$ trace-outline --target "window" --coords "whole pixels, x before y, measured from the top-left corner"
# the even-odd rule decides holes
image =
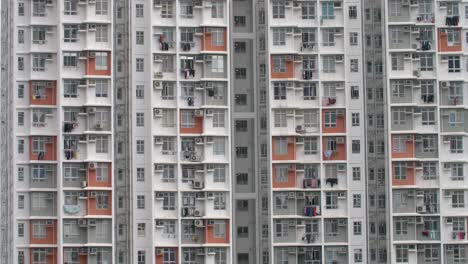
[[[361,168],[359,167],[353,167],[352,169],[352,173],[353,181],[360,181],[361,179]]]
[[[278,19],[285,18],[285,5],[284,1],[275,0],[272,4],[272,9],[273,17],[274,19]]]
[[[406,152],[406,141],[408,140],[406,136],[400,135],[396,135],[394,136],[393,137],[393,152],[400,153]]]
[[[461,45],[461,41],[460,30],[458,29],[446,29],[447,39],[447,45],[450,46],[457,46]]]
[[[324,29],[323,32],[323,46],[330,47],[335,46],[335,33],[336,33],[335,29]]]
[[[38,17],[44,17],[46,14],[46,1],[42,0],[33,0],[32,3],[32,10],[33,16]]]
[[[18,112],[17,115],[17,120],[18,126],[24,126],[24,116],[25,118],[24,112]]]
[[[234,26],[237,27],[245,27],[246,23],[246,17],[244,16],[234,16]]]
[[[136,148],[137,154],[144,154],[144,140],[137,140],[136,143]]]
[[[464,179],[464,168],[462,163],[453,163],[447,165],[450,167],[451,173],[451,179],[454,181],[463,181]]]
[[[392,70],[395,71],[403,71],[404,69],[404,65],[403,56],[395,54],[392,54],[391,56],[391,60]]]
[[[181,127],[184,128],[194,128],[195,126],[195,116],[194,111],[188,110],[183,110],[185,111],[181,111]]]
[[[337,111],[335,110],[331,110],[329,111],[325,111],[324,114],[324,127],[327,128],[336,128],[337,124]]]
[[[108,0],[96,0],[95,9],[95,14],[98,15],[107,15],[108,13]]]
[[[337,209],[338,207],[338,193],[336,192],[327,192],[325,193],[326,201],[326,209]]]
[[[162,86],[161,95],[161,99],[164,100],[173,100],[175,95],[174,94],[174,88],[173,83],[163,82]],[[188,88],[183,85],[182,88],[184,90]],[[191,97],[193,97],[192,95]]]
[[[360,113],[352,113],[352,126],[360,126]]]
[[[24,84],[18,84],[17,95],[18,99],[20,99],[24,98]]]
[[[222,0],[211,0],[211,17],[214,18],[223,18],[224,16],[224,1]]]
[[[406,162],[395,162],[393,166],[394,179],[397,180],[406,180],[407,178],[407,167]]]
[[[77,90],[78,84],[77,80],[70,79],[67,79],[63,80],[63,86],[64,90],[63,94],[65,98],[76,98],[78,95]]]
[[[359,72],[359,64],[358,59],[350,59],[350,72]]]
[[[433,108],[421,108],[422,120],[422,125],[435,125],[435,109]]]
[[[358,44],[358,32],[350,32],[349,35],[349,41],[351,46],[357,46]]]
[[[108,53],[106,52],[96,52],[95,55],[95,69],[98,70],[108,70]]]
[[[328,73],[334,73],[335,71],[335,65],[336,57],[334,56],[324,56],[322,57],[323,61],[323,72]]]
[[[248,147],[236,147],[236,158],[240,159],[241,158],[248,158]]]
[[[141,251],[139,250],[137,254],[137,264],[146,264],[146,253],[145,251]]]
[[[274,123],[275,127],[287,127],[287,110],[275,110],[274,113]]]
[[[144,125],[144,113],[136,113],[136,126],[141,127],[145,126]]]
[[[463,153],[463,136],[451,136],[449,142],[450,140],[450,149],[451,153]]]
[[[422,142],[422,151],[425,153],[432,153],[436,152],[437,149],[436,144],[437,146],[436,140],[436,136],[432,135],[424,135],[426,136],[421,136],[420,138]]]
[[[143,195],[137,195],[137,208],[140,209],[145,209],[145,196]]]
[[[274,100],[285,100],[286,98],[287,91],[286,88],[286,83],[283,82],[279,83],[277,82],[273,84],[274,92]]]
[[[144,85],[136,85],[136,98],[139,99],[144,99]]]
[[[461,66],[460,57],[458,56],[448,56],[448,72],[451,73],[459,73],[461,70]]]
[[[180,16],[184,18],[193,18],[193,3],[192,1],[184,0],[185,1],[180,1]]]
[[[225,238],[226,232],[226,223],[223,221],[215,221],[214,224],[214,228],[213,237],[216,238]]]
[[[333,19],[335,18],[334,13],[334,2],[330,1],[325,1],[327,2],[322,2],[322,19]]]
[[[310,155],[317,154],[318,150],[318,141],[317,137],[304,137],[304,154],[306,155]]]
[[[396,245],[396,262],[399,263],[407,263],[408,261],[408,245]]]
[[[452,191],[452,208],[464,208],[464,196],[465,198],[464,191],[462,190],[456,190]]]
[[[353,208],[361,208],[361,194],[353,194]]]
[[[164,18],[172,18],[173,16],[173,1],[171,0],[165,0],[161,1],[161,17]]]
[[[77,42],[77,38],[78,26],[76,25],[64,25],[64,42],[67,43],[72,43]]]
[[[17,227],[18,233],[18,237],[24,237],[24,223],[18,223]]]
[[[46,59],[51,57],[46,54],[34,54],[32,55],[33,65],[33,71],[41,71],[41,72],[45,71],[45,67]]]
[[[236,120],[235,122],[235,126],[236,132],[247,132],[248,127],[248,123],[247,120]]]
[[[352,19],[356,19],[357,17],[357,7],[355,6],[349,6],[348,12],[349,14],[349,18]]]
[[[352,153],[356,154],[359,153],[360,153],[360,140],[352,140]]]
[[[214,210],[226,210],[226,194],[221,192],[218,192],[214,193]]]
[[[24,209],[25,203],[25,196],[23,195],[18,195],[18,204],[17,202],[18,209]]]
[[[431,54],[424,53],[420,55],[420,70],[423,71],[432,71],[434,70],[433,55]]]
[[[64,52],[63,55],[63,59],[64,67],[77,67],[78,65],[78,57],[77,53],[71,52]]]
[[[224,73],[224,57],[222,56],[214,56],[213,54],[211,64],[211,71],[214,73]]]
[[[144,59],[142,58],[136,58],[136,71],[139,72],[143,72],[144,70]]]
[[[18,2],[18,16],[24,16],[25,14],[25,6],[24,2]]]
[[[225,138],[223,137],[215,137],[213,141],[213,155],[224,155],[225,153]]]
[[[286,45],[286,39],[285,41],[286,33],[286,29],[284,28],[274,28],[272,29],[273,33],[273,46],[282,46]]]
[[[315,6],[315,2],[311,2],[307,1],[308,2],[302,2],[301,7],[302,19],[315,19],[315,12],[316,14]]]
[[[108,140],[108,136],[104,136],[106,135],[102,136],[96,136],[96,153],[108,153],[108,144],[109,146]]]
[[[247,73],[246,68],[235,68],[235,78],[238,79],[246,79],[246,75]]]
[[[96,199],[96,209],[108,209],[109,207],[109,196],[108,192],[102,191],[101,192],[97,192]]]
[[[234,44],[234,49],[236,53],[245,53],[246,51],[246,42],[240,41],[236,41]]]
[[[283,56],[274,56],[273,59],[273,72],[278,73],[285,73],[286,71],[286,58]]]
[[[315,100],[317,97],[317,87],[315,83],[305,83],[303,87],[303,100]]]
[[[96,25],[95,37],[95,41],[99,43],[100,42],[104,43],[108,42],[108,29],[107,25]]]
[[[223,110],[213,110],[213,127],[216,128],[224,128],[225,126],[225,111]]]
[[[142,4],[136,4],[136,17],[139,18],[143,18],[144,16],[144,5]]]

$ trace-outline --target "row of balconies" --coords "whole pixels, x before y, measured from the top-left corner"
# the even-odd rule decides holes
[[[177,192],[161,191],[154,192],[154,202],[153,207],[158,217],[167,218],[178,217],[180,216],[184,218],[225,218],[230,216],[230,201],[228,192],[183,192],[181,197],[177,197]],[[177,205],[180,198],[183,203],[180,208]]]
[[[290,136],[275,136],[272,140],[272,157],[273,161],[283,161],[281,162],[290,161],[291,163],[300,162],[318,162],[321,158],[326,161],[337,160],[346,160],[347,144],[345,136],[327,136],[322,138],[322,145],[319,140],[315,140],[315,144],[312,137],[311,142],[305,143],[306,141],[298,137]]]
[[[347,189],[347,171],[346,164],[338,164],[334,163],[332,164],[325,164],[323,167],[323,172],[318,164],[274,164],[272,172],[272,184],[274,189],[298,189],[302,190],[315,189],[319,190],[320,188],[325,189],[333,188],[336,189]]]
[[[468,111],[463,109],[440,109],[440,119],[436,118],[436,107],[393,107],[391,120],[392,124],[392,131],[397,132],[430,132],[437,133],[438,124],[440,123],[440,132],[444,133],[446,132],[450,133],[455,132],[468,132],[468,127],[464,122],[468,116]]]
[[[462,162],[445,162],[439,165],[438,161],[419,161],[415,162],[411,161],[404,161],[400,162],[393,162],[392,169],[392,184],[394,187],[407,186],[417,186],[421,188],[457,188],[468,182],[468,177],[465,177],[464,172],[468,170],[467,164]]]
[[[52,75],[57,77],[58,70],[62,69],[63,73],[62,76],[66,78],[80,78],[92,76],[111,76],[111,53],[107,51],[88,51],[86,52],[70,52],[67,61],[68,65],[57,65],[58,59],[56,53],[36,53],[29,55],[21,55],[17,57],[18,62],[17,73],[19,78],[37,80],[50,80]]]
[[[317,25],[326,26],[344,26],[345,21],[348,23],[353,24],[353,20],[349,19],[346,12],[343,7],[344,3],[341,1],[319,2],[318,6],[315,2],[285,1],[285,3],[280,3],[275,6],[275,12],[270,12],[269,23],[273,26],[319,26]],[[357,11],[352,18],[356,18],[358,16]],[[274,9],[271,6],[270,9]]]
[[[460,26],[465,24],[466,22],[461,13],[463,6],[461,2],[455,1],[440,1],[435,4],[430,1],[404,0],[400,2],[389,2],[388,12],[389,18],[389,22],[397,24],[398,23],[434,24],[439,27],[448,26]]]
[[[455,55],[444,55],[440,54],[438,58],[432,53],[423,53],[419,54],[408,52],[393,52],[390,57],[391,61],[391,69],[389,73],[390,79],[436,79],[436,77],[443,80],[452,80],[454,81],[463,80],[463,75],[462,73],[466,71],[465,66],[462,62],[466,60],[465,56],[457,54]]]
[[[107,216],[112,215],[112,195],[111,191],[99,191],[75,191],[65,192],[66,200],[66,204],[63,205],[63,211],[65,215],[78,217],[79,216],[90,216],[94,215]],[[24,204],[23,209],[18,209],[18,217],[52,217],[57,216],[57,198],[55,192],[43,192],[34,191],[30,192],[21,193]]]
[[[283,191],[275,191],[273,195],[274,207],[273,212],[274,216],[283,218],[290,217],[317,218],[321,216],[326,217],[343,217],[347,215],[348,203],[348,194],[346,190],[340,190],[339,185],[336,190],[331,190],[332,187],[329,187],[321,193],[320,191],[308,191],[304,192],[300,191],[299,192],[291,191],[287,192]],[[330,180],[325,178],[324,185],[334,186],[339,182],[334,179]]]
[[[392,134],[392,159],[411,159],[438,158],[440,156],[443,161],[466,160],[466,155],[463,150],[468,149],[468,138],[462,135],[440,136],[440,137],[435,134]],[[439,140],[441,140],[441,149],[438,145]]]
[[[177,87],[175,82],[154,80],[153,83],[153,89],[154,91],[153,96],[155,104],[159,107],[167,108],[176,107],[177,103],[181,108],[201,108],[225,106],[227,107],[227,97],[228,90],[226,82],[202,82],[198,83],[190,82],[181,82],[180,88]]]
[[[285,246],[281,245],[282,246],[276,246],[273,248],[274,260],[274,264],[290,263],[294,264],[307,263],[324,263],[343,264],[350,263],[348,257],[349,259],[348,247],[343,245],[339,246],[328,245],[324,246],[324,251],[322,257],[322,246],[317,246],[305,247],[301,245],[296,246],[292,245]]]
[[[69,263],[89,264],[102,263],[112,263],[112,248],[108,246],[107,247],[100,246],[96,247],[63,247],[63,261],[58,261],[58,255],[57,248],[53,247],[42,247],[22,248],[18,250],[18,259],[21,259],[25,263],[29,263],[33,264],[40,263],[46,264]]]
[[[102,188],[104,189],[112,187],[112,169],[110,163],[102,163],[90,162],[88,163],[69,163],[64,165],[63,180],[63,187],[70,188],[97,189]],[[16,183],[16,189],[57,189],[57,171],[56,164],[40,163],[42,164],[37,164],[21,165],[22,177]]]
[[[211,244],[226,244],[230,243],[229,232],[230,229],[229,224],[229,220],[199,219],[182,220],[181,223],[182,232],[181,232],[176,220],[162,219],[155,219],[155,240],[157,246],[165,246],[170,245],[177,246],[179,243],[179,232],[181,236],[180,243],[184,245],[204,246],[208,246]],[[171,233],[164,232],[166,231],[168,226],[173,226],[173,229]],[[221,227],[221,229],[216,235],[213,230]]]
[[[275,227],[275,233],[273,239],[273,244],[282,244],[309,245],[325,243],[348,243],[348,220],[345,218],[334,218],[330,219],[324,218],[323,221],[325,231],[322,230],[321,225],[321,221],[318,219],[311,220],[297,219],[276,219],[272,222]]]
[[[225,191],[229,189],[228,172],[228,165],[224,164],[208,164],[192,166],[194,165],[182,165],[181,170],[182,176],[178,176],[178,170],[176,164],[154,164],[154,190],[175,190],[179,188],[182,190],[193,190],[197,191],[208,190],[218,190]],[[179,179],[183,179],[180,182]]]
[[[464,81],[442,81],[438,82],[438,89],[437,87],[437,83],[432,80],[390,80],[391,92],[391,96],[390,103],[394,105],[407,104],[417,104],[418,106],[435,104],[439,103],[442,107],[454,107],[463,105],[465,96]]]
[[[390,34],[389,41],[389,49],[393,51],[401,50],[410,51],[431,51],[435,50],[436,40],[439,52],[462,52],[461,30],[458,28],[446,28],[438,29],[436,39],[434,37],[434,28],[425,26],[424,27],[404,25],[402,26],[390,26],[389,30]]]
[[[187,134],[202,134],[205,136],[224,136],[228,134],[228,127],[226,123],[227,115],[228,114],[226,109],[200,109],[192,110],[190,109],[180,110],[179,126],[176,125],[176,117],[177,110],[172,108],[153,108],[153,115],[154,121],[152,124],[154,129],[158,131],[158,134],[166,136],[176,135],[176,133]],[[212,143],[212,141],[208,139],[208,143]]]
[[[440,244],[435,244],[433,243],[429,244],[425,243],[417,244],[406,244],[398,243],[397,245],[393,245],[392,248],[393,253],[391,254],[396,254],[400,256],[398,263],[416,263],[420,264],[433,263],[446,263],[448,264],[465,263],[468,257],[467,253],[468,247],[463,244],[449,244],[443,246],[442,253],[440,249]]]
[[[110,135],[104,134],[98,134],[94,135],[70,135],[64,136],[64,148],[60,151],[57,150],[57,140],[56,136],[43,136],[17,137],[21,145],[20,147],[22,152],[17,154],[17,159],[23,161],[57,161],[57,152],[61,154],[63,160],[81,160],[85,161],[104,160],[112,161],[111,154],[111,140]]]
[[[281,53],[279,54],[290,53],[294,54],[301,53],[315,53],[319,52],[324,53],[332,53],[339,54],[345,52],[344,45],[344,29],[339,27],[333,28],[323,28],[319,29],[310,27],[306,28],[288,27],[271,28],[270,38],[273,40],[270,44],[270,49],[271,53]],[[321,34],[322,43],[317,43],[317,34]]]
[[[180,62],[181,68],[176,70],[175,65],[176,55],[167,55],[155,54],[153,57],[153,66],[154,74],[153,78],[159,81],[173,81],[179,78],[184,80],[201,81],[224,81],[227,77],[227,56],[223,55],[196,55],[180,56]]]
[[[185,53],[212,52],[227,52],[227,29],[224,27],[194,27],[191,24],[191,27],[183,28],[179,28],[180,37],[177,41],[175,38],[175,27],[154,27],[153,39],[154,45],[153,51],[166,53],[173,53],[177,51]]]
[[[197,261],[194,263],[210,263],[210,264],[219,262],[224,263],[229,263],[231,260],[230,255],[229,248],[224,246],[208,247],[205,248],[197,246],[198,247],[188,247],[178,248],[177,243],[174,245],[165,245],[157,246],[155,250],[155,264],[177,263],[177,257],[181,249],[184,262],[185,261]],[[167,260],[172,261],[168,262]]]
[[[226,26],[228,22],[228,4],[224,1],[212,3],[211,1],[204,1],[200,0],[184,2],[182,6],[179,2],[179,8],[176,9],[176,1],[157,0],[153,0],[153,12],[152,17],[157,18],[153,20],[153,25],[164,26],[173,26],[176,22],[182,26],[199,26],[203,25],[218,26]]]

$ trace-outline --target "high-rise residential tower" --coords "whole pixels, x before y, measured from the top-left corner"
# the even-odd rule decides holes
[[[467,116],[468,48],[468,2],[456,0],[124,0],[1,0],[0,195],[0,262],[18,264],[304,264],[389,263],[447,264],[464,263],[468,261],[468,197],[468,135]]]

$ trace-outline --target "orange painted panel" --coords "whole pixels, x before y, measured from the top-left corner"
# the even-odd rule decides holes
[[[87,198],[88,204],[88,209],[87,214],[90,215],[112,215],[112,194],[111,192],[107,192],[109,193],[108,202],[108,208],[106,209],[98,209],[96,206],[97,202],[97,198],[96,197],[92,197],[90,196],[90,192],[88,192],[88,200]]]
[[[273,55],[271,58],[271,78],[276,79],[281,79],[294,78],[294,64],[293,60],[289,61],[286,61],[286,71],[284,72],[274,72],[274,64]]]
[[[40,220],[31,220],[29,224],[29,226],[30,244],[56,244],[57,242],[57,221],[53,220],[51,225],[46,225],[46,236],[42,239],[35,239],[33,235],[34,231],[34,223]]]
[[[43,155],[42,159],[39,159],[39,155],[33,153],[33,147],[32,149],[33,143],[33,136],[29,138],[29,147],[30,145],[29,152],[30,160],[40,160],[55,161],[57,160],[56,147],[57,143],[56,145],[57,140],[55,136],[51,136],[52,140],[45,145],[45,152]]]
[[[272,182],[273,188],[294,188],[296,185],[296,174],[295,170],[288,169],[288,181],[286,182],[277,182],[276,179],[276,168],[275,170],[276,165],[273,165],[272,174]]]
[[[225,236],[224,238],[216,238],[214,235],[214,225],[207,225],[206,229],[205,230],[206,243],[209,244],[209,243],[220,244],[224,244],[229,243],[230,239],[229,235],[230,235],[229,221],[227,220],[225,220],[226,225]]]
[[[199,134],[203,133],[203,117],[197,117],[197,115],[194,119],[195,122],[195,126],[192,128],[182,128],[182,122],[180,125],[180,133],[189,134]],[[181,113],[180,115],[180,121],[181,119]]]
[[[156,264],[163,264],[164,262],[164,256],[163,254],[159,254],[157,253],[158,249],[165,249],[163,248],[156,248],[156,254],[155,258],[156,260]],[[176,257],[175,262],[176,264],[179,263],[178,260],[178,248],[174,247],[165,247],[168,248],[173,248],[175,253],[175,259]]]
[[[461,42],[460,40],[460,45],[450,46],[448,44],[448,40],[447,33],[443,33],[440,28],[438,31],[438,43],[439,51],[444,52],[457,52],[462,51],[462,47]],[[461,32],[459,32],[459,33],[461,37]],[[460,29],[457,30],[460,31]]]
[[[46,264],[57,264],[57,250],[56,248],[52,248],[52,252],[50,253],[46,253]],[[33,259],[33,253],[34,249],[32,248],[30,248],[29,253],[30,260],[30,264],[34,264]]]
[[[337,115],[336,122],[336,127],[331,128],[327,128],[326,129],[324,119],[325,121],[325,112],[328,110],[324,110],[322,113],[322,129],[323,133],[345,133],[346,131],[346,120],[345,115]],[[336,110],[331,110],[334,111]]]
[[[55,81],[29,81],[30,95],[30,104],[33,105],[56,105],[56,88],[57,82]],[[36,82],[44,82],[46,83],[44,97],[38,97],[34,96],[34,88],[33,90],[34,85],[32,85]]]
[[[413,158],[415,154],[414,145],[413,140],[407,140],[405,144],[406,146],[406,151],[404,152],[395,152],[394,150],[393,137],[394,137],[392,134],[392,158]]]
[[[108,177],[107,181],[97,181],[96,176],[96,169],[88,169],[87,182],[89,187],[112,187],[112,165],[111,163],[107,163],[108,167]]]
[[[203,35],[202,46],[202,50],[207,51],[227,51],[227,32],[225,28],[224,29],[224,33],[223,37],[224,41],[224,44],[220,46],[214,46],[212,43],[212,36],[211,32],[205,32]]]
[[[395,179],[394,167],[392,165],[392,185],[395,186],[396,186],[415,185],[415,181],[414,164],[412,161],[411,163],[407,163],[407,175],[406,179],[402,180]]]
[[[108,63],[107,64],[107,69],[105,70],[100,70],[96,69],[96,58],[87,57],[89,58],[86,61],[86,66],[85,75],[93,75],[110,76],[111,74],[111,67],[112,69],[111,60],[111,53],[109,52],[107,52]]]
[[[345,139],[343,143],[337,143],[336,146],[336,151],[332,153],[333,154],[329,157],[326,157],[324,152],[322,153],[323,157],[323,160],[346,160],[347,155],[346,152],[346,141]],[[322,143],[322,149],[324,150],[328,149],[326,147],[326,141],[324,136]]]
[[[273,160],[295,160],[296,152],[295,141],[295,137],[288,137],[288,141],[287,154],[283,155],[279,155],[275,154],[275,145],[274,141],[275,139],[273,136],[272,151],[272,156]]]

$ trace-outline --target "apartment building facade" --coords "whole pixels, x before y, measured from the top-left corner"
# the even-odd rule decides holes
[[[14,144],[12,185],[14,197],[12,205],[13,257],[8,263],[112,263],[113,255],[113,113],[112,48],[113,22],[112,1],[103,0],[91,1],[77,1],[33,0],[29,1],[14,1],[12,38],[14,59],[12,63],[13,75],[10,89],[13,94],[13,124],[11,128]]]
[[[385,53],[387,70],[386,93],[389,102],[386,106],[389,130],[387,134],[390,143],[388,150],[389,159],[388,166],[391,170],[389,199],[391,250],[391,258],[397,263],[461,263],[467,260],[466,232],[467,228],[466,194],[467,146],[466,126],[467,56],[467,29],[468,5],[461,1],[388,1],[385,16],[386,33],[385,40],[387,48]]]
[[[2,56],[11,56],[8,76],[2,63],[2,83],[11,84],[1,92],[11,99],[1,121],[10,131],[2,130],[2,149],[10,137],[11,156],[1,156],[10,171],[2,170],[2,191],[11,191],[11,203],[2,198],[11,213],[6,220],[11,228],[2,237],[3,259],[10,263],[52,264],[135,263],[139,264],[250,263],[465,263],[468,258],[466,198],[468,189],[466,180],[468,128],[465,124],[467,83],[468,4],[462,1],[401,0],[375,1],[236,0],[11,0],[6,7],[11,15],[10,34],[2,35]]]

